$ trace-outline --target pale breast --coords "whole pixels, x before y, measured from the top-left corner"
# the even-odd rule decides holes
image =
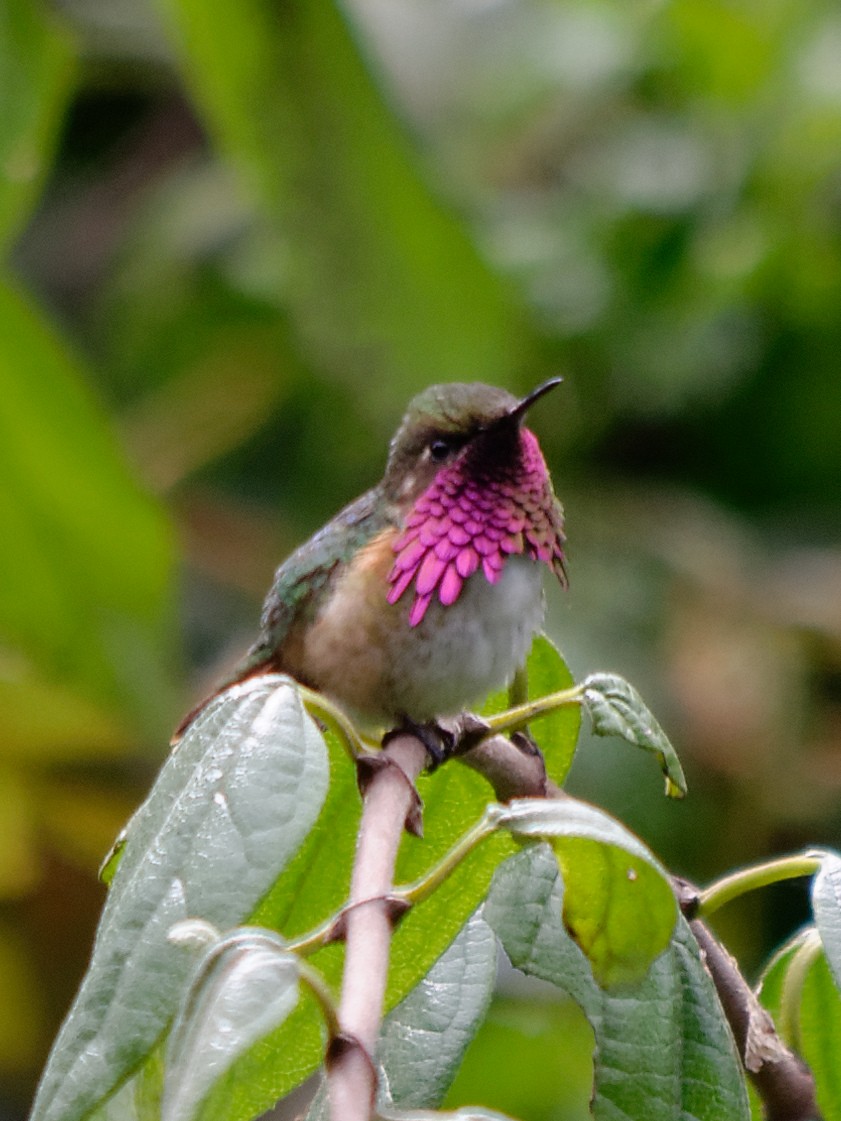
[[[544,600],[540,565],[530,559],[518,556],[509,558],[499,582],[492,586],[479,571],[467,581],[457,601],[446,607],[433,600],[422,622],[409,633],[405,629],[389,644],[392,652],[387,690],[392,708],[420,720],[456,713],[483,699],[490,691],[507,683],[524,661],[535,633],[541,628],[544,615]]]
[[[480,570],[467,580],[457,602],[445,607],[435,600],[417,627],[409,626],[410,596],[392,605],[387,602],[387,576],[393,553],[374,541],[365,561],[339,579],[325,607],[307,633],[302,668],[303,676],[368,724],[389,725],[406,715],[418,722],[456,713],[482,699],[489,691],[506,683],[525,658],[534,634],[542,625],[544,607],[540,564],[521,556],[509,557],[499,582],[492,586]]]

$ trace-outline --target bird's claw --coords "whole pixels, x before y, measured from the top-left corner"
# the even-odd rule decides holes
[[[430,773],[452,756],[456,743],[456,738],[450,730],[435,721],[417,722],[404,715],[400,723],[383,738],[383,746],[400,734],[409,734],[417,738],[424,746],[430,761],[427,769]]]

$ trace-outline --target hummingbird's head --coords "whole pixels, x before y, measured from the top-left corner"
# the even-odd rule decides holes
[[[395,604],[410,587],[415,589],[408,620],[413,627],[422,620],[434,595],[444,607],[457,600],[464,582],[481,569],[489,583],[498,582],[510,554],[523,554],[552,568],[560,580],[565,583],[563,516],[535,435],[521,425],[529,406],[561,381],[555,377],[521,400],[500,389],[477,383],[441,385],[430,388],[413,400],[392,442],[383,485],[384,495],[403,511],[404,526],[391,545],[396,557],[389,575],[388,601]]]
[[[469,476],[514,469],[521,452],[522,420],[530,406],[563,379],[554,377],[520,400],[504,389],[480,383],[449,383],[430,387],[412,400],[391,443],[383,485],[388,497],[402,505],[411,504],[431,485],[441,470],[450,468],[458,461],[462,473]]]

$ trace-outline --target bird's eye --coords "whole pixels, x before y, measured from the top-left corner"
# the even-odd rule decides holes
[[[453,445],[449,441],[439,438],[432,440],[429,446],[429,451],[431,459],[436,462],[442,462],[448,457],[453,449]]]

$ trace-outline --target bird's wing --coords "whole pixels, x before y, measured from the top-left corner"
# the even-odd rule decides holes
[[[393,523],[394,514],[374,488],[345,508],[311,538],[296,550],[278,569],[263,608],[260,637],[226,679],[184,717],[173,735],[173,744],[179,740],[186,729],[212,699],[233,685],[263,673],[282,668],[282,646],[293,625],[312,610],[320,592],[333,577],[338,567],[355,549]]]
[[[382,501],[377,490],[371,490],[346,507],[288,558],[278,569],[263,608],[261,637],[249,653],[249,657],[280,649],[293,623],[308,614],[342,563],[348,561],[352,553],[393,522],[393,514]]]

